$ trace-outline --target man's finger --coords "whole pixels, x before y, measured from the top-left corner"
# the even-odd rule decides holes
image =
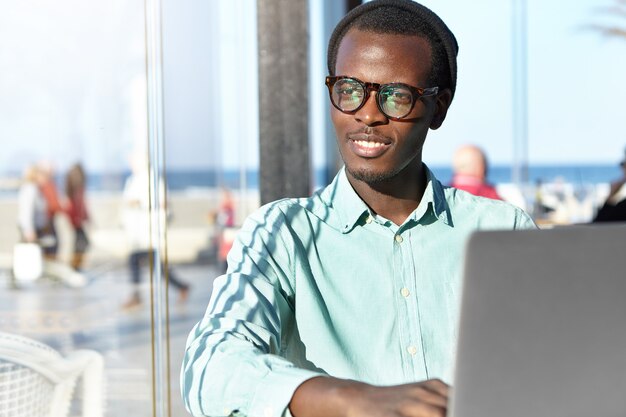
[[[445,384],[442,380],[438,379],[428,380],[423,382],[422,384],[424,388],[432,392],[439,394],[447,399],[449,395],[450,387],[449,385]]]
[[[416,402],[423,402],[437,407],[441,407],[446,408],[448,400],[447,396],[443,395],[439,393],[429,389],[422,384],[418,385],[419,386],[414,386],[409,395],[411,403]]]
[[[445,417],[448,409],[444,406],[439,406],[431,404],[424,402],[414,402],[404,406],[401,411],[403,415],[413,417]]]

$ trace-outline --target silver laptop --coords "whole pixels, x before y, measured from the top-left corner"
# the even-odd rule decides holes
[[[595,226],[580,226],[539,231],[479,232],[470,237],[466,252],[459,338],[450,413],[451,417],[626,417],[626,224]]]

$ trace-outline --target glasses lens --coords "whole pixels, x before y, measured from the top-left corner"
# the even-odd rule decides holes
[[[365,93],[362,85],[356,80],[348,78],[338,80],[334,85],[332,92],[332,98],[335,105],[343,111],[352,111],[357,109],[361,104],[364,98]]]
[[[406,116],[411,111],[413,102],[413,96],[410,90],[401,86],[384,86],[379,93],[379,101],[383,112],[389,116],[400,118]]]

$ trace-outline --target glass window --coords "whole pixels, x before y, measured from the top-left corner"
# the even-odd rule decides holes
[[[0,135],[3,149],[0,158],[0,345],[33,346],[37,355],[57,354],[60,362],[77,370],[64,378],[83,380],[73,393],[71,407],[80,410],[82,397],[99,392],[104,416],[186,415],[180,398],[178,377],[186,336],[206,308],[213,279],[223,267],[225,254],[242,219],[258,205],[258,144],[255,8],[248,2],[163,2],[160,15],[154,2],[115,1],[85,4],[75,0],[61,0],[48,4],[29,0],[2,6],[0,18]],[[0,375],[19,375],[10,357],[0,357]],[[234,14],[249,31],[242,32],[225,17]],[[0,413],[21,407],[17,400],[4,409],[0,398]],[[240,122],[240,114],[231,109],[246,107],[246,123]],[[88,360],[75,357],[86,350],[93,354]],[[0,378],[0,392],[7,380]]]

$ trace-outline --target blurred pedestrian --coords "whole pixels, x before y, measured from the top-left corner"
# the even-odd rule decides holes
[[[43,161],[38,164],[37,171],[40,179],[39,184],[39,188],[46,202],[46,224],[43,230],[43,235],[39,238],[45,258],[52,260],[56,259],[59,245],[58,236],[55,223],[55,219],[57,214],[63,211],[59,198],[54,176],[54,169],[52,163],[47,161]]]
[[[86,283],[86,278],[81,274],[73,270],[67,265],[52,258],[50,248],[57,245],[51,240],[56,239],[50,236],[49,221],[50,209],[42,191],[44,183],[49,179],[48,173],[33,165],[28,167],[25,171],[23,183],[20,187],[18,195],[18,225],[21,241],[25,243],[34,243],[40,246],[45,258],[43,262],[43,275],[52,278],[59,280],[71,287],[83,287]]]
[[[235,224],[235,203],[231,192],[228,188],[224,187],[221,190],[220,201],[216,217],[216,222],[218,237],[218,250],[217,254],[218,262],[218,267],[222,273],[226,272],[227,262],[227,256],[233,244],[236,233]]]
[[[85,224],[89,219],[85,198],[86,180],[84,169],[80,163],[76,163],[70,167],[66,175],[66,180],[65,189],[67,200],[65,207],[65,211],[68,216],[74,231],[74,244],[71,265],[75,270],[81,270],[85,253],[89,245],[89,240],[85,230]]]
[[[478,147],[474,145],[465,145],[458,148],[454,154],[452,163],[453,167],[453,178],[450,185],[455,188],[463,190],[475,195],[493,199],[502,200],[495,187],[487,182],[488,163],[484,152]]]
[[[234,199],[230,190],[226,187],[222,187],[221,190],[220,200],[218,209],[216,223],[222,227],[235,227],[235,204]]]
[[[603,205],[597,213],[593,221],[596,222],[607,222],[626,221],[626,149],[623,160],[619,163],[622,173],[621,177],[611,182],[610,187],[609,194]]]
[[[163,224],[166,216],[165,197],[158,208],[151,207],[150,200],[150,177],[147,159],[144,155],[134,155],[131,160],[131,174],[126,180],[123,193],[123,222],[130,249],[128,261],[133,289],[131,297],[123,305],[124,310],[140,306],[142,302],[139,286],[141,281],[142,265],[147,262],[151,262],[156,253],[154,247],[150,225],[150,218],[152,210],[159,210],[158,214],[163,216]],[[167,267],[167,275],[169,281],[179,292],[179,301],[186,301],[189,291],[189,285],[180,280],[172,269]],[[164,196],[165,189],[161,186],[160,195]],[[161,264],[161,268],[163,271],[165,265]]]
[[[46,201],[40,189],[40,184],[43,178],[37,166],[31,165],[26,168],[23,176],[23,180],[18,193],[18,225],[21,241],[29,243],[34,243],[38,242],[39,238],[44,236],[48,222],[48,210]]]

